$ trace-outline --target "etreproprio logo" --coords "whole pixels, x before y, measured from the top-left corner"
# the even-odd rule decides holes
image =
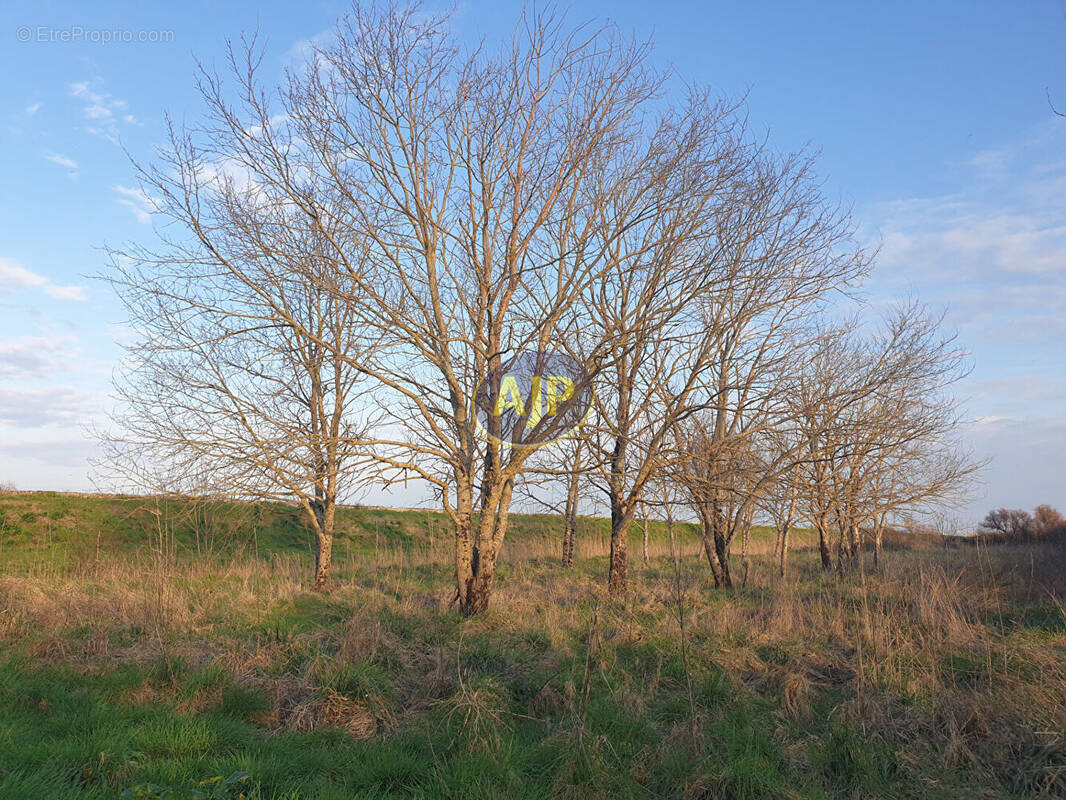
[[[518,353],[484,378],[478,385],[473,398],[474,414],[479,434],[488,440],[514,447],[538,448],[568,437],[585,421],[591,410],[594,396],[592,382],[578,361],[565,354],[536,351]]]

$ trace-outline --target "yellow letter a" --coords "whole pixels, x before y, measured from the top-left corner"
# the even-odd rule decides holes
[[[511,374],[503,377],[501,384],[500,391],[493,412],[493,416],[500,416],[505,408],[513,408],[518,416],[525,416],[525,411],[521,394],[515,378]]]

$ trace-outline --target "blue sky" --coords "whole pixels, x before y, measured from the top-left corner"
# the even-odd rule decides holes
[[[873,305],[912,292],[946,311],[976,366],[961,391],[969,398],[967,439],[980,454],[995,458],[962,518],[970,522],[992,506],[1066,505],[1063,458],[1066,440],[1066,119],[1053,115],[1047,97],[1066,110],[1066,0],[883,3],[581,2],[570,5],[572,19],[610,18],[624,29],[655,38],[657,62],[674,65],[682,77],[736,97],[746,94],[750,123],[779,149],[816,148],[827,193],[851,205],[865,240],[882,248],[868,294]],[[268,69],[278,75],[304,43],[325,31],[347,6],[344,2],[229,3],[192,1],[176,4],[50,2],[4,3],[0,9],[0,186],[0,480],[23,488],[88,489],[86,428],[106,410],[111,374],[120,356],[121,314],[107,287],[87,278],[103,268],[102,244],[151,239],[152,226],[126,154],[145,160],[162,139],[164,111],[179,121],[199,115],[193,79],[195,61],[222,62],[226,38],[257,27],[269,42]],[[456,9],[455,26],[463,36],[499,36],[512,26],[519,4],[466,0]]]

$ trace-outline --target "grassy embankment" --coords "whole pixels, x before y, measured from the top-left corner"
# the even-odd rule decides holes
[[[227,797],[271,798],[436,797],[923,797],[1066,797],[1066,551],[1050,544],[983,548],[957,542],[891,552],[883,574],[842,578],[822,574],[811,551],[798,551],[790,580],[777,581],[766,557],[757,555],[749,586],[729,593],[714,591],[690,530],[679,530],[685,555],[678,584],[661,527],[653,529],[652,562],[643,566],[634,534],[632,596],[624,607],[603,597],[605,524],[587,520],[576,568],[565,572],[556,565],[557,520],[520,516],[490,613],[465,621],[451,608],[445,520],[429,512],[344,511],[335,587],[325,595],[307,591],[308,541],[298,517],[282,509],[156,507],[139,499],[17,493],[0,499],[0,798]],[[765,551],[767,535],[759,531],[752,549]],[[678,624],[679,588],[686,636]]]

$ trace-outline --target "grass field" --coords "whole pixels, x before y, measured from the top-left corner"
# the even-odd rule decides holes
[[[770,567],[764,530],[753,536],[754,568],[746,588],[715,592],[691,531],[680,530],[684,556],[677,581],[661,526],[653,527],[650,564],[643,565],[635,531],[630,599],[621,605],[605,598],[604,522],[585,520],[574,570],[557,567],[558,522],[548,517],[518,517],[490,612],[466,621],[452,607],[445,520],[428,512],[345,509],[334,588],[324,595],[308,591],[309,541],[297,515],[284,509],[162,507],[141,499],[22,493],[0,496],[0,798],[237,797],[254,798],[461,797],[949,798],[1066,797],[1066,551],[1050,544],[986,546],[932,540],[922,549],[893,549],[881,574],[842,578],[822,573],[811,550],[798,550],[790,579],[778,581]]]
[[[146,548],[182,556],[208,554],[260,558],[278,554],[312,554],[313,536],[300,510],[283,505],[251,505],[226,502],[191,503],[177,500],[155,500],[126,496],[72,494],[49,492],[0,493],[0,558],[7,562],[65,565],[70,559],[83,560],[109,554],[138,552]],[[400,510],[366,507],[342,507],[337,511],[335,558],[363,563],[368,556],[378,561],[393,559],[404,562],[420,558],[430,561],[451,559],[451,531],[447,517],[432,510]],[[561,549],[560,519],[552,515],[511,514],[503,558],[515,560],[555,556]],[[580,559],[606,555],[609,550],[609,521],[602,518],[581,518],[577,554]],[[652,520],[649,525],[650,554],[661,557],[670,553],[665,523]],[[768,553],[773,547],[773,534],[767,527],[753,527],[751,552]],[[699,548],[690,526],[682,523],[677,528],[684,552],[694,554]],[[639,519],[630,529],[630,545],[639,554],[642,532]],[[793,541],[800,547],[814,543],[812,531],[797,530]]]

